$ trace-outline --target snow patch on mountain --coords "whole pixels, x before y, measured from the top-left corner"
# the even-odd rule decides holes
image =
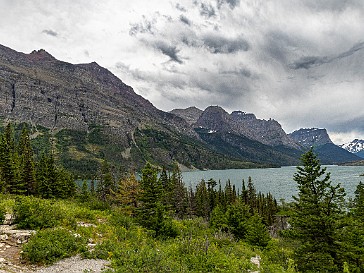
[[[340,145],[339,146],[348,151],[352,153],[356,153],[360,152],[364,150],[364,140],[354,139],[354,140],[348,143],[347,143]]]

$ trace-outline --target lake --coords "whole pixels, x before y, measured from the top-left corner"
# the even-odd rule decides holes
[[[184,182],[186,186],[192,185],[193,189],[202,178],[206,181],[211,178],[215,179],[216,181],[220,180],[223,187],[225,186],[225,182],[230,179],[231,183],[235,185],[237,189],[241,189],[242,179],[244,179],[247,186],[248,177],[250,176],[258,192],[267,193],[271,192],[278,202],[282,198],[288,201],[292,201],[292,195],[297,195],[297,184],[293,179],[293,175],[297,170],[295,166],[289,166],[287,167],[260,169],[241,169],[219,170],[196,171],[186,172],[182,173]],[[360,181],[364,182],[364,176],[359,175],[364,173],[364,166],[331,166],[325,166],[331,174],[331,179],[334,185],[341,183],[342,187],[344,187],[348,197],[352,197],[357,186]]]

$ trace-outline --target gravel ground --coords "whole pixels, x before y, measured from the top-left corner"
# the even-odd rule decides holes
[[[39,273],[55,273],[59,272],[70,273],[100,273],[108,265],[108,261],[97,259],[99,260],[93,259],[82,259],[78,256],[68,258],[60,261],[51,266],[39,269],[32,272]]]
[[[108,261],[104,260],[88,259],[82,259],[78,256],[68,258],[60,261],[52,265],[47,267],[43,267],[35,269],[35,268],[32,269],[14,265],[4,265],[0,267],[0,273],[60,273],[101,273],[103,269],[107,268]]]

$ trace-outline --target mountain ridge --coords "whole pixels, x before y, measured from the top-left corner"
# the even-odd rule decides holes
[[[339,146],[344,149],[362,158],[364,158],[364,140],[356,139],[353,140],[353,141],[340,145]]]
[[[211,106],[203,110],[193,107],[165,112],[156,108],[146,99],[135,93],[133,89],[109,71],[94,62],[86,64],[72,64],[58,60],[44,50],[35,50],[28,54],[15,51],[0,45],[0,115],[2,122],[13,121],[19,123],[28,123],[33,126],[34,136],[38,133],[52,140],[52,145],[61,163],[68,167],[92,165],[96,166],[104,159],[121,164],[126,168],[139,168],[148,161],[158,165],[170,165],[175,161],[189,168],[238,168],[288,165],[297,164],[299,156],[303,151],[301,146],[296,143],[284,131],[279,123],[273,119],[265,120],[257,119],[255,115],[236,110],[230,114],[218,106]]]

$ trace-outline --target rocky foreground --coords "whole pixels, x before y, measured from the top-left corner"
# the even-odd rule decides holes
[[[52,273],[56,272],[73,273],[82,273],[86,272],[99,273],[108,265],[108,261],[97,259],[83,259],[79,256],[68,258],[46,267],[26,264],[21,257],[21,248],[23,244],[27,242],[31,235],[37,231],[31,230],[17,230],[16,225],[12,225],[12,217],[8,214],[3,225],[0,225],[0,273]]]

